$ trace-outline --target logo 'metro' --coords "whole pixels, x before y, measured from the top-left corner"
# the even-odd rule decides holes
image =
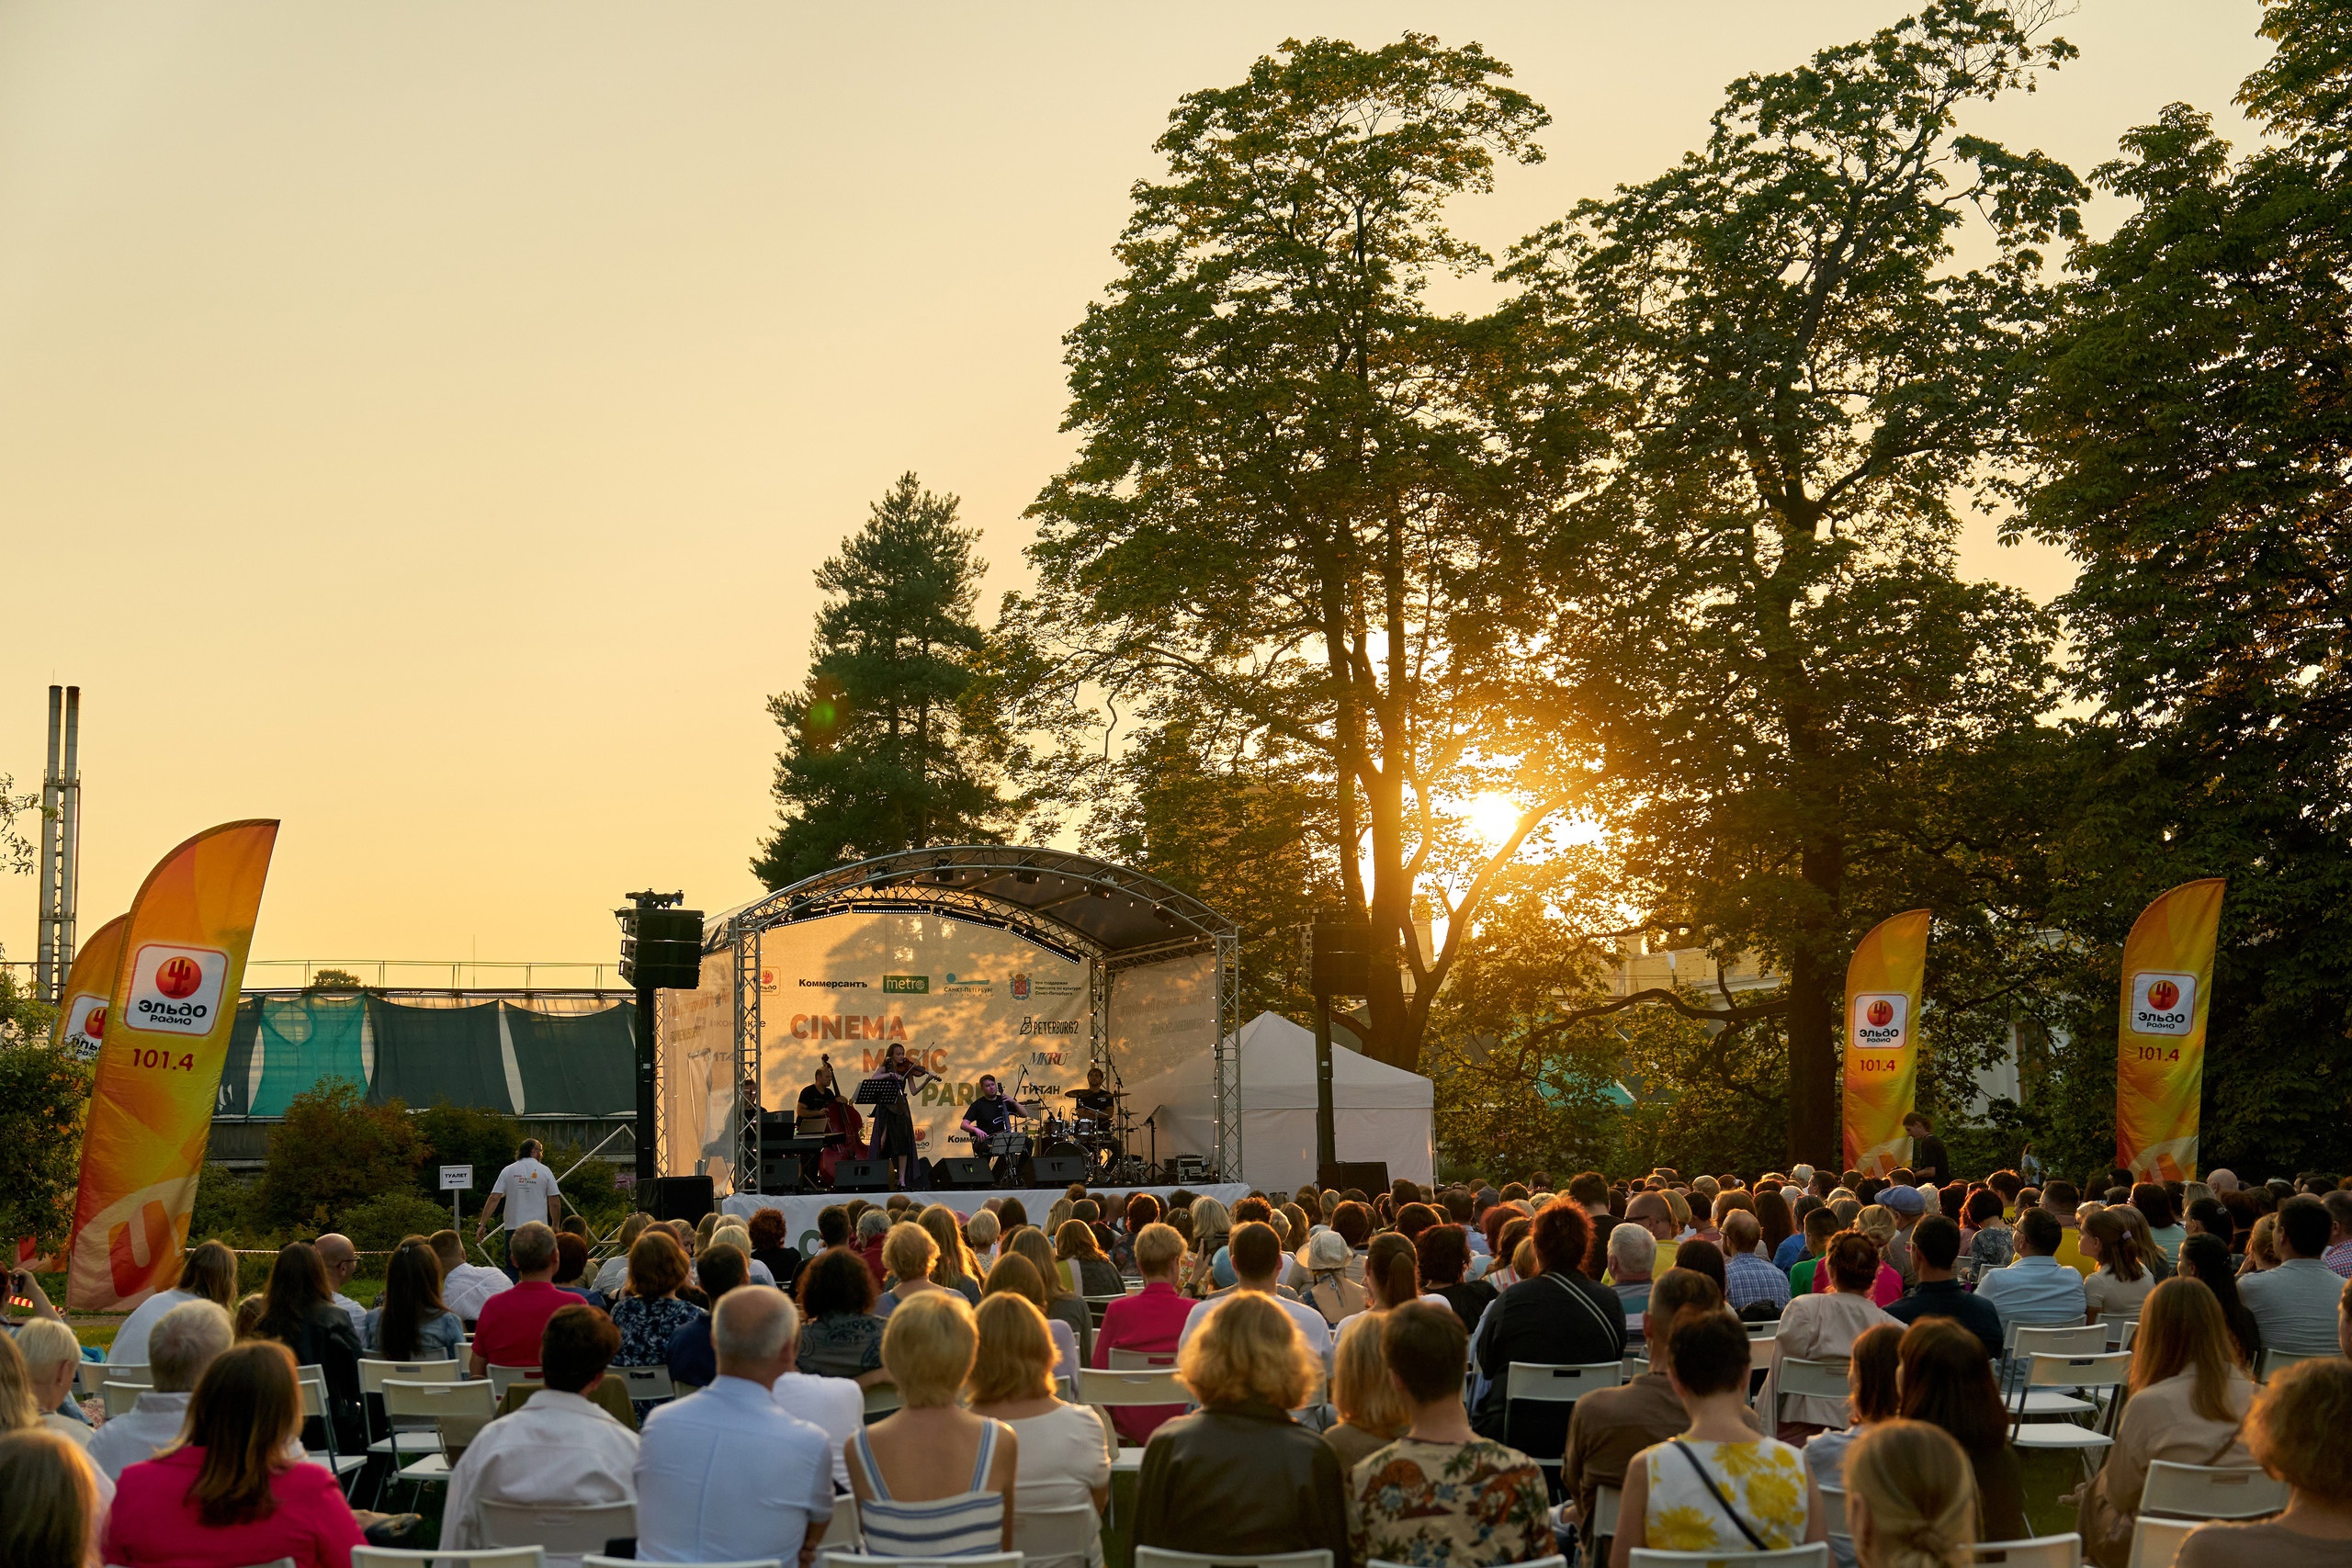
[[[882,976],[882,990],[887,994],[928,994],[930,987],[929,975],[886,975]]]

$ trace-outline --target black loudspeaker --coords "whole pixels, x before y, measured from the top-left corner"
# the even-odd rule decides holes
[[[672,908],[635,908],[618,911],[623,930],[621,976],[629,986],[692,989],[699,987],[703,919],[701,911]]]
[[[1036,1156],[1034,1162],[1034,1179],[1039,1187],[1058,1187],[1085,1180],[1089,1175],[1088,1161],[1081,1154],[1046,1154]]]
[[[1344,1161],[1319,1165],[1316,1185],[1325,1190],[1340,1190],[1357,1189],[1374,1196],[1388,1190],[1389,1179],[1385,1161]]]
[[[1369,919],[1339,918],[1316,919],[1312,927],[1310,954],[1310,990],[1320,997],[1359,997],[1368,995],[1370,987],[1372,936]]]
[[[798,1156],[773,1156],[763,1158],[760,1168],[760,1186],[763,1193],[791,1193],[798,1190],[802,1181],[801,1161]]]
[[[979,1157],[949,1157],[933,1163],[933,1187],[952,1190],[989,1188],[993,1182],[989,1161]]]
[[[646,1209],[657,1221],[682,1220],[695,1224],[716,1207],[713,1179],[707,1175],[654,1178],[643,1196]]]
[[[889,1190],[892,1185],[888,1161],[877,1159],[855,1159],[844,1158],[836,1163],[834,1189],[837,1192],[867,1192]]]

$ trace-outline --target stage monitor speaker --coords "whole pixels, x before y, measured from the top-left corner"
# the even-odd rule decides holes
[[[892,1185],[888,1161],[878,1159],[857,1159],[844,1158],[836,1163],[834,1190],[838,1192],[870,1192],[889,1190]]]
[[[713,1179],[707,1175],[653,1178],[644,1197],[647,1211],[657,1221],[681,1220],[696,1224],[716,1206]]]
[[[989,1160],[978,1157],[948,1157],[933,1163],[934,1186],[954,1190],[985,1189],[993,1184]]]
[[[1390,1185],[1385,1161],[1340,1161],[1318,1166],[1317,1186],[1326,1190],[1361,1190],[1369,1197],[1386,1191]]]
[[[775,1194],[797,1192],[802,1183],[801,1159],[797,1156],[770,1156],[763,1158],[760,1168],[762,1192]]]
[[[1343,918],[1317,919],[1310,929],[1310,991],[1323,997],[1359,997],[1370,994],[1372,932],[1368,919]]]
[[[1089,1175],[1089,1162],[1082,1154],[1046,1154],[1036,1156],[1034,1162],[1035,1180],[1039,1188],[1066,1186],[1070,1183],[1085,1181]]]

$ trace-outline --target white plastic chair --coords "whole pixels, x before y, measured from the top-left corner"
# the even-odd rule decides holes
[[[2290,1352],[2273,1348],[2264,1350],[2256,1381],[2267,1382],[2276,1371],[2304,1360],[2331,1359],[2322,1354]]]
[[[404,1361],[362,1358],[358,1362],[362,1393],[380,1396],[385,1381],[395,1379],[414,1382],[453,1382],[463,1381],[463,1368],[461,1362],[447,1359]]]
[[[1566,1560],[1564,1555],[1555,1554],[1545,1557],[1510,1564],[1498,1565],[1498,1568],[1566,1568]],[[1409,1565],[1376,1558],[1370,1558],[1366,1568],[1409,1568]]]
[[[1844,1489],[1820,1484],[1817,1489],[1824,1505],[1826,1534],[1833,1536],[1849,1536],[1850,1532],[1848,1527],[1846,1514],[1847,1494]]]
[[[2113,1445],[2112,1435],[2103,1427],[2110,1426],[2122,1403],[2117,1393],[2128,1381],[2132,1358],[2129,1353],[2101,1351],[2095,1354],[2054,1355],[2032,1352],[2028,1375],[2015,1400],[2010,1444],[2019,1450],[2065,1450],[2078,1453],[2087,1470],[2097,1469],[2091,1456]],[[2037,1388],[2067,1387],[2109,1391],[2106,1420],[2099,1426],[2085,1426],[2063,1417],[2052,1421],[2027,1421],[2027,1396]]]
[[[699,1563],[695,1568],[784,1568],[780,1559],[765,1559]],[[634,1561],[590,1553],[582,1557],[582,1568],[638,1568]],[[961,1559],[956,1562],[976,1562],[998,1559]]]
[[[1091,1504],[1082,1503],[1049,1508],[1016,1507],[1013,1524],[1013,1545],[1023,1560],[1024,1568],[1087,1568],[1091,1545],[1101,1534],[1101,1520]]]
[[[903,1400],[894,1384],[883,1383],[866,1388],[864,1392],[864,1418],[868,1423],[902,1407]]]
[[[452,1382],[386,1379],[380,1388],[390,1434],[369,1450],[390,1457],[393,1472],[385,1479],[405,1481],[418,1486],[446,1483],[451,1469],[440,1424],[445,1418],[468,1418],[485,1425],[495,1411],[489,1382],[479,1380]]]
[[[1134,1550],[1134,1568],[1332,1568],[1332,1554],[1325,1550],[1264,1554],[1202,1554],[1139,1545]],[[979,1562],[985,1559],[965,1559],[958,1562]]]
[[[835,1497],[832,1514],[820,1542],[831,1547],[854,1551],[860,1543],[854,1495],[843,1494]]]
[[[351,1549],[350,1558],[352,1568],[406,1568],[410,1565],[427,1565],[431,1568],[455,1564],[455,1568],[545,1568],[545,1552],[538,1547],[463,1550],[440,1549],[413,1550],[361,1546]]]
[[[1844,1402],[1850,1393],[1848,1359],[1812,1359],[1783,1356],[1778,1362],[1776,1379],[1770,1384],[1773,1391],[1770,1409],[1765,1412],[1768,1433],[1778,1428],[1781,1420],[1780,1408],[1781,1400],[1795,1396],[1812,1396]]]
[[[2171,1568],[2186,1538],[2204,1521],[2160,1519],[2143,1514],[2136,1518],[2128,1563],[2130,1568]]]
[[[1127,1406],[1190,1405],[1193,1396],[1172,1371],[1164,1369],[1130,1370],[1079,1369],[1077,1402],[1105,1409]]]
[[[365,1453],[345,1455],[340,1452],[335,1425],[326,1395],[322,1371],[303,1371],[300,1378],[304,1417],[320,1419],[328,1445],[322,1455],[314,1451],[307,1456],[315,1462],[322,1460],[341,1484],[368,1463]]]
[[[636,1402],[659,1402],[673,1399],[677,1394],[667,1366],[647,1366],[643,1367],[612,1367],[609,1373],[617,1375],[626,1382],[629,1397]]]
[[[818,1564],[831,1564],[835,1568],[1023,1568],[1023,1556],[1015,1551],[951,1558],[890,1557],[827,1550],[819,1552]],[[758,1564],[732,1563],[729,1564],[698,1564],[695,1568],[759,1568]],[[582,1568],[602,1568],[585,1559]],[[627,1564],[615,1563],[612,1568],[629,1568]]]
[[[1620,1487],[1602,1484],[1596,1487],[1594,1513],[1590,1532],[1596,1541],[1614,1538],[1622,1504],[1622,1491]]]
[[[2287,1485],[2257,1469],[2189,1465],[2155,1460],[2150,1463],[2139,1512],[2191,1520],[2258,1518],[2284,1510],[2290,1498]]]
[[[1161,1351],[1145,1351],[1114,1348],[1109,1351],[1110,1370],[1114,1371],[1170,1371],[1176,1367],[1177,1354],[1174,1350]]]
[[[634,1537],[638,1530],[634,1504],[539,1506],[494,1501],[485,1498],[476,1502],[485,1543],[492,1547],[535,1546],[558,1556],[574,1556],[602,1551],[613,1540]]]
[[[1973,1549],[1976,1565],[1998,1565],[2002,1568],[2080,1568],[2082,1562],[2082,1543],[2079,1535],[2070,1533],[2063,1535],[1975,1544]]]
[[[540,1382],[542,1379],[540,1368],[498,1365],[492,1364],[486,1367],[487,1380],[490,1385],[494,1404],[504,1398],[509,1389],[518,1382]]]
[[[1637,1548],[1631,1551],[1631,1568],[1681,1568],[1685,1565],[1709,1564],[1713,1568],[1829,1568],[1832,1561],[1826,1542],[1815,1542],[1772,1551],[1714,1551],[1689,1552]]]
[[[2135,1337],[2139,1319],[2138,1313],[2103,1313],[2100,1317],[2100,1325],[2107,1329],[2107,1347],[2110,1351],[2130,1348]]]
[[[1768,1370],[1771,1365],[1777,1340],[1777,1335],[1750,1336],[1751,1357],[1750,1360],[1751,1371]]]
[[[2045,1327],[2010,1324],[2005,1331],[2005,1391],[2013,1391],[2021,1381],[2031,1354],[2080,1355],[2102,1353],[2108,1350],[2108,1332],[2104,1325],[2084,1325]],[[2073,1416],[2092,1413],[2098,1406],[2059,1388],[2028,1388],[2023,1413],[2028,1416]]]
[[[1519,1403],[1554,1403],[1571,1404],[1583,1394],[1596,1390],[1621,1386],[1627,1379],[1622,1359],[1603,1363],[1565,1364],[1510,1362],[1506,1368],[1504,1421],[1508,1443],[1512,1406]],[[1556,1473],[1562,1461],[1556,1457],[1530,1456],[1539,1466]]]

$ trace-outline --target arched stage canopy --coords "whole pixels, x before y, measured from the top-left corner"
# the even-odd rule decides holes
[[[775,1047],[790,999],[762,964],[764,940],[788,927],[845,915],[937,914],[965,924],[1010,932],[1085,969],[1084,1017],[1062,1023],[1061,1032],[1084,1034],[1088,1062],[1132,1077],[1157,1072],[1163,1057],[1206,1044],[1214,1055],[1210,1089],[1219,1178],[1240,1177],[1238,932],[1234,922],[1207,905],[1152,877],[1081,854],[1034,847],[957,845],[909,850],[820,874],[706,919],[704,989],[694,993],[663,993],[662,1072],[673,1073],[673,1033],[693,1032],[695,1004],[711,1025],[729,1014],[736,1086],[761,1083],[763,1053]],[[666,1127],[658,1131],[660,1148],[729,1152],[738,1187],[757,1182],[757,1119],[744,1116],[738,1093],[723,1145],[716,1127],[674,1145]],[[667,1117],[680,1106],[667,1084],[656,1100]],[[673,1157],[663,1162],[674,1174],[687,1168]],[[806,1014],[789,1020],[796,1038]]]

